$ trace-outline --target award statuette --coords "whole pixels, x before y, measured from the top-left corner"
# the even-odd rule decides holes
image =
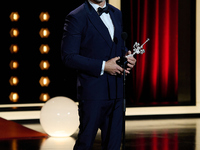
[[[115,62],[119,65],[119,66],[123,68],[124,63],[125,64],[125,68],[127,68],[127,62],[128,64],[127,57],[133,56],[132,57],[136,54],[141,54],[145,53],[145,49],[144,51],[143,46],[151,39],[148,38],[140,47],[140,44],[136,42],[135,43],[133,46],[133,53],[123,57],[119,57],[121,58]]]

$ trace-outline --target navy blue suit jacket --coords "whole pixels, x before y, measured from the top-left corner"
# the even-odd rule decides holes
[[[107,100],[119,98],[123,98],[123,76],[113,76],[105,72],[102,76],[100,75],[103,61],[106,61],[117,56],[122,56],[124,46],[123,41],[121,37],[122,29],[122,18],[121,11],[114,7],[108,4],[110,10],[110,14],[112,21],[114,25],[114,40],[111,39],[109,32],[107,28],[104,24],[101,19],[91,5],[86,1],[86,2],[73,11],[68,14],[65,20],[63,37],[62,41],[61,52],[62,59],[66,66],[74,69],[78,70],[78,99],[83,100]]]

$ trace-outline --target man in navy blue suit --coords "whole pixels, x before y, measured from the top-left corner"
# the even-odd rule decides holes
[[[126,55],[132,53],[124,48],[124,42],[121,36],[122,32],[122,16],[121,11],[109,4],[104,0],[86,0],[86,2],[68,14],[65,20],[61,52],[63,62],[66,66],[77,70],[78,74],[77,85],[79,105],[79,110],[80,122],[78,138],[74,147],[74,150],[91,150],[96,135],[99,128],[101,129],[102,145],[102,149],[107,150],[120,150],[121,141],[123,116],[123,68],[116,64],[119,57],[124,55],[126,50]],[[136,60],[132,57],[128,57],[128,69],[125,70],[126,74],[130,73],[129,71],[134,67]]]

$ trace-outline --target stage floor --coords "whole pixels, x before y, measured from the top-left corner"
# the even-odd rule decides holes
[[[200,119],[167,119],[163,120],[132,120],[126,121],[126,150],[200,150]],[[45,138],[34,138],[20,139],[0,140],[0,149],[3,150],[72,150],[78,131],[71,137],[67,138],[51,138],[53,137]],[[96,138],[94,143],[93,150],[101,150],[101,136],[99,131]],[[27,124],[23,126],[25,126],[40,132],[44,132],[42,128],[39,124]]]

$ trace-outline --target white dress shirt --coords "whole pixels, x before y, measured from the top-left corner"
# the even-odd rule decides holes
[[[100,17],[103,22],[107,28],[110,34],[112,41],[114,38],[114,26],[109,13],[105,14],[107,13],[103,13]],[[89,0],[88,0],[92,7],[97,11],[100,6],[97,4],[95,4]],[[105,5],[101,8],[105,8],[106,6],[106,2]]]
[[[111,37],[112,41],[114,38],[114,26],[111,18],[109,13],[105,14],[107,13],[103,13],[100,17],[103,22],[107,28]],[[88,1],[93,8],[97,11],[100,6],[99,5],[94,3],[89,0]],[[105,62],[106,61],[103,61],[102,66],[101,75],[102,75],[104,74]],[[106,2],[105,5],[101,8],[105,8],[106,6]]]

